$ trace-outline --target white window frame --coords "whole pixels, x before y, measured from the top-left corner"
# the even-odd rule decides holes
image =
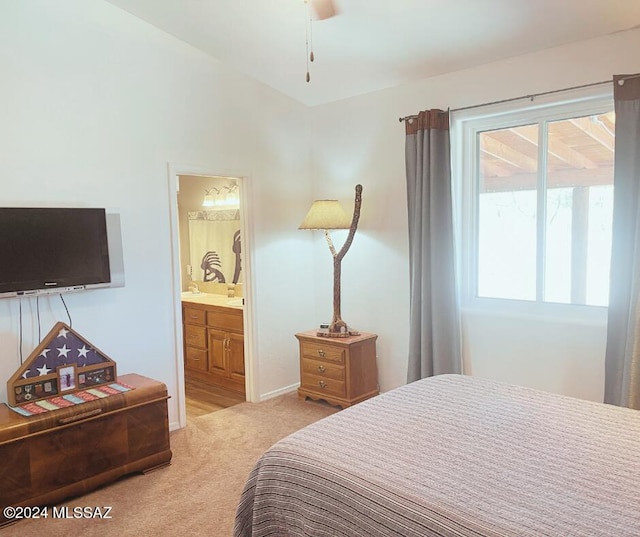
[[[587,88],[561,92],[528,99],[522,99],[452,112],[451,119],[451,146],[454,225],[456,241],[456,264],[460,306],[463,311],[488,311],[510,315],[553,317],[581,322],[592,322],[598,325],[606,323],[608,307],[543,302],[512,299],[479,297],[477,291],[478,254],[477,250],[478,188],[477,166],[478,158],[478,133],[490,130],[527,125],[541,120],[556,121],[578,116],[594,115],[613,110],[613,89],[610,83]],[[546,144],[538,148],[538,174],[546,167]],[[537,273],[542,269],[539,255]],[[546,216],[539,213],[538,219]]]

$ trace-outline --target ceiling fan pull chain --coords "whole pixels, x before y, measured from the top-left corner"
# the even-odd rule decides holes
[[[313,22],[310,11],[309,14],[309,19],[310,39],[310,53],[309,58],[311,62],[314,62],[313,40]]]
[[[309,61],[310,56],[313,62],[313,52],[309,53],[309,28],[311,24],[311,17],[309,4],[307,0],[305,2],[307,9],[305,16],[305,30],[306,52],[306,64],[307,68],[306,75],[306,82],[308,83],[310,82]]]

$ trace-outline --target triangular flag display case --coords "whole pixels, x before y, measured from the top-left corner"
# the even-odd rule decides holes
[[[117,380],[116,363],[70,327],[59,321],[7,382],[7,398],[11,406],[23,405],[36,401],[69,394],[104,384],[110,384]]]

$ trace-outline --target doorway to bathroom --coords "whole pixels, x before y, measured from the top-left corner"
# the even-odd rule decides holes
[[[178,174],[177,179],[177,202],[178,260],[173,262],[180,268],[180,308],[182,315],[182,339],[185,407],[187,420],[235,405],[246,400],[245,389],[245,349],[244,310],[246,306],[245,285],[246,278],[244,262],[241,196],[242,178],[222,176]]]

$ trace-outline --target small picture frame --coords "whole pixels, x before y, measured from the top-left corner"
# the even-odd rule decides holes
[[[76,389],[77,382],[76,381],[76,370],[74,364],[66,364],[68,365],[61,366],[57,368],[58,380],[59,388],[60,392],[64,392]]]

